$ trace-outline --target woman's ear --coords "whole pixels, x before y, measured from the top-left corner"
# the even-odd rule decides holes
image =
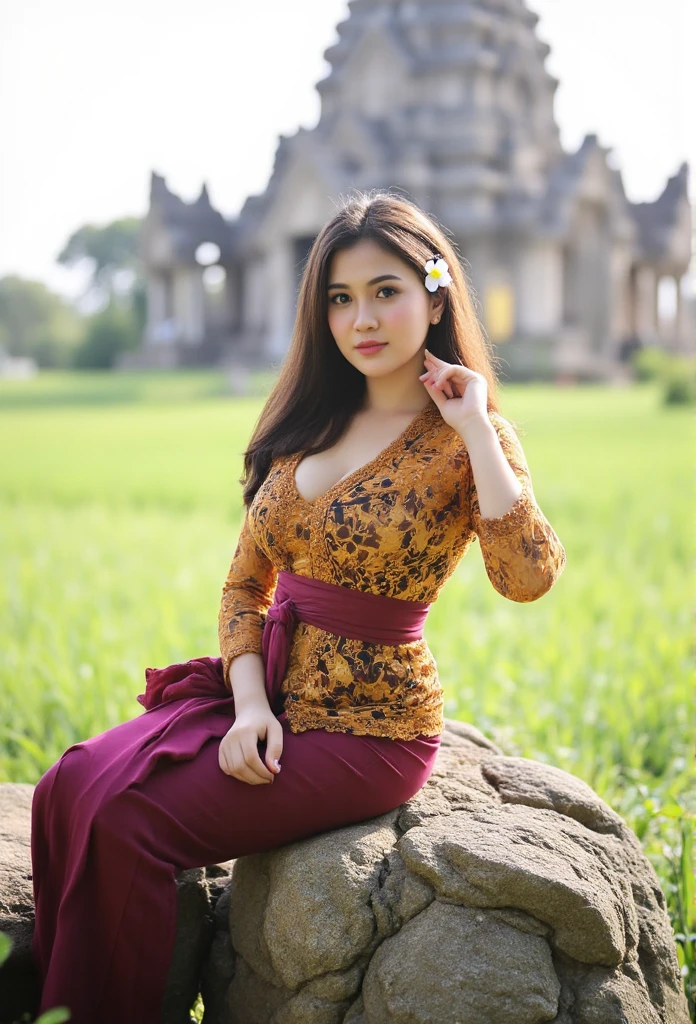
[[[445,298],[440,289],[431,296],[431,302],[430,317],[431,323],[437,323],[441,319],[444,309]]]

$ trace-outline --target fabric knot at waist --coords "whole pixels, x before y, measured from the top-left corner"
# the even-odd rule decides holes
[[[273,603],[266,614],[262,636],[262,647],[269,704],[273,709],[286,673],[294,628],[299,620],[339,636],[375,644],[398,645],[421,639],[430,604],[374,594],[279,570]]]

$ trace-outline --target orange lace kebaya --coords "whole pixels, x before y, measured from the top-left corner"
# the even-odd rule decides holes
[[[535,500],[527,462],[513,426],[500,413],[489,413],[505,455],[524,488],[512,508],[500,518],[481,518],[469,456],[462,438],[444,421],[432,400],[378,456],[340,481],[311,503],[296,490],[294,471],[304,452],[277,458],[246,512],[234,556],[223,588],[219,619],[219,640],[226,686],[232,659],[245,652],[262,653],[262,632],[280,569],[379,595],[433,603],[474,539],[478,536],[488,577],[496,590],[511,601],[530,602],[543,596],[559,577],[566,563],[565,549]],[[379,645],[342,637],[298,621],[281,690],[290,727],[295,733],[314,728],[399,739],[439,735],[443,729],[443,691],[438,678],[436,663],[425,638],[396,646]]]

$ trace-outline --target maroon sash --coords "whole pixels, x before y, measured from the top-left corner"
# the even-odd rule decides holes
[[[396,645],[420,639],[430,604],[377,595],[280,570],[273,602],[268,611],[262,637],[262,644],[266,676],[266,691],[272,708],[285,676],[294,628],[297,621],[303,621],[339,636],[377,644]]]

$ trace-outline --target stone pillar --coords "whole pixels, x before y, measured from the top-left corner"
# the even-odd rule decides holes
[[[293,265],[294,250],[291,238],[278,239],[271,252],[267,261],[268,275],[268,288],[267,295],[271,295],[271,304],[269,310],[269,325],[266,348],[267,355],[274,360],[281,360],[288,348],[293,328],[296,311],[295,280],[295,269]]]
[[[178,325],[182,341],[187,344],[196,345],[202,342],[205,331],[205,296],[200,267],[182,267],[177,270],[174,280],[174,315]]]
[[[161,325],[166,322],[172,311],[168,310],[167,296],[168,292],[167,281],[164,275],[156,273],[149,273],[147,280],[147,319],[144,340],[145,344],[154,343],[160,340]]]
[[[630,336],[634,337],[638,335],[637,290],[637,267],[633,264],[630,268],[628,282],[627,286],[628,290],[628,329]]]
[[[681,276],[674,275],[673,279],[675,284],[675,305],[673,337],[675,351],[681,351],[683,340],[683,326],[682,322],[683,316],[683,302],[681,290],[682,279]]]
[[[653,345],[657,343],[656,318],[656,275],[652,267],[644,265],[637,267],[635,275],[635,319],[637,334],[644,345]]]
[[[563,323],[563,252],[559,243],[552,241],[533,241],[520,252],[516,270],[517,330],[526,335],[552,336],[557,334]]]
[[[616,359],[617,348],[621,341],[635,332],[634,319],[630,253],[628,246],[618,241],[612,247],[611,258],[610,329],[607,339],[606,355],[610,359]]]
[[[683,287],[684,275],[675,276],[676,296],[676,303],[674,327],[674,342],[675,350],[682,353],[694,355],[696,351],[696,325],[693,321],[688,303],[684,301]]]
[[[253,334],[257,335],[267,329],[267,322],[268,310],[265,304],[265,290],[268,284],[268,262],[265,255],[256,255],[252,258],[247,258],[243,270],[243,289],[244,327]]]

